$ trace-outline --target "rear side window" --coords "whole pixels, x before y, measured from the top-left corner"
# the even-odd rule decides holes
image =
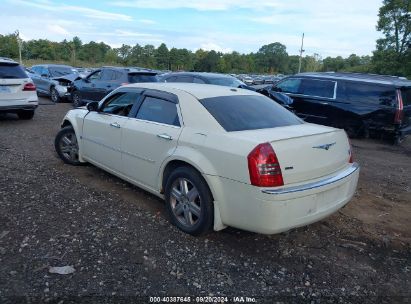
[[[177,111],[176,104],[165,100],[147,96],[144,100],[137,114],[137,119],[140,119],[155,122],[176,126],[180,126]]]
[[[401,90],[403,105],[406,106],[410,106],[411,104],[411,87],[407,88],[402,88]]]
[[[225,130],[229,132],[271,128],[295,125],[302,124],[303,122],[293,114],[269,98],[264,96],[244,95],[238,96],[225,96],[202,99],[200,102]]]
[[[345,82],[345,93],[348,99],[353,102],[363,102],[389,106],[395,106],[396,102],[396,95],[395,88],[389,86],[376,84],[372,84],[357,82]]]
[[[24,79],[29,77],[27,75],[21,66],[17,64],[8,64],[0,63],[0,79]]]
[[[155,74],[134,73],[129,73],[128,76],[130,84],[131,83],[137,83],[154,82],[158,82],[158,80]]]
[[[101,80],[109,81],[115,79],[115,72],[112,70],[102,70]]]
[[[300,94],[311,96],[329,98],[334,98],[335,87],[336,83],[335,81],[324,80],[310,79],[302,79],[300,87]]]

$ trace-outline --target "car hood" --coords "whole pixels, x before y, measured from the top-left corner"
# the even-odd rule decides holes
[[[72,81],[76,80],[81,77],[77,74],[76,74],[72,73],[74,74],[69,74],[61,76],[51,78],[54,80],[64,80],[72,82]]]

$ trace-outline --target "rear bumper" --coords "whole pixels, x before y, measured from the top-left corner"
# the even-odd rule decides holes
[[[400,136],[405,136],[411,134],[411,125],[408,126],[400,129],[399,128],[398,132]]]
[[[211,186],[215,191],[214,195],[219,205],[222,223],[225,225],[264,234],[274,234],[316,222],[332,214],[348,203],[354,194],[357,186],[359,174],[359,166],[355,163],[337,173],[317,181],[290,187],[285,187],[281,189],[263,189],[229,180],[211,177]]]

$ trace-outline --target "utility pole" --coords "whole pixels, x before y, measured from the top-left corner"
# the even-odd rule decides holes
[[[22,42],[23,42],[19,35],[19,31],[17,30],[15,31],[16,39],[18,44],[19,52],[19,61],[21,65],[22,63]]]
[[[298,72],[299,74],[301,71],[302,59],[302,55],[305,50],[303,49],[304,41],[304,32],[302,35],[302,41],[300,51],[299,65]]]

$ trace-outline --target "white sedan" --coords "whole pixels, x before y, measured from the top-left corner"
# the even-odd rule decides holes
[[[344,130],[312,124],[305,123],[293,114],[263,95],[247,90],[219,86],[183,83],[147,83],[123,86],[112,92],[99,103],[95,102],[89,103],[87,108],[77,108],[68,112],[55,139],[56,151],[64,162],[75,165],[88,162],[164,199],[171,222],[183,231],[195,235],[200,235],[212,229],[220,230],[228,226],[265,234],[273,234],[318,221],[340,209],[351,199],[356,189],[360,168],[352,159],[350,144]]]

